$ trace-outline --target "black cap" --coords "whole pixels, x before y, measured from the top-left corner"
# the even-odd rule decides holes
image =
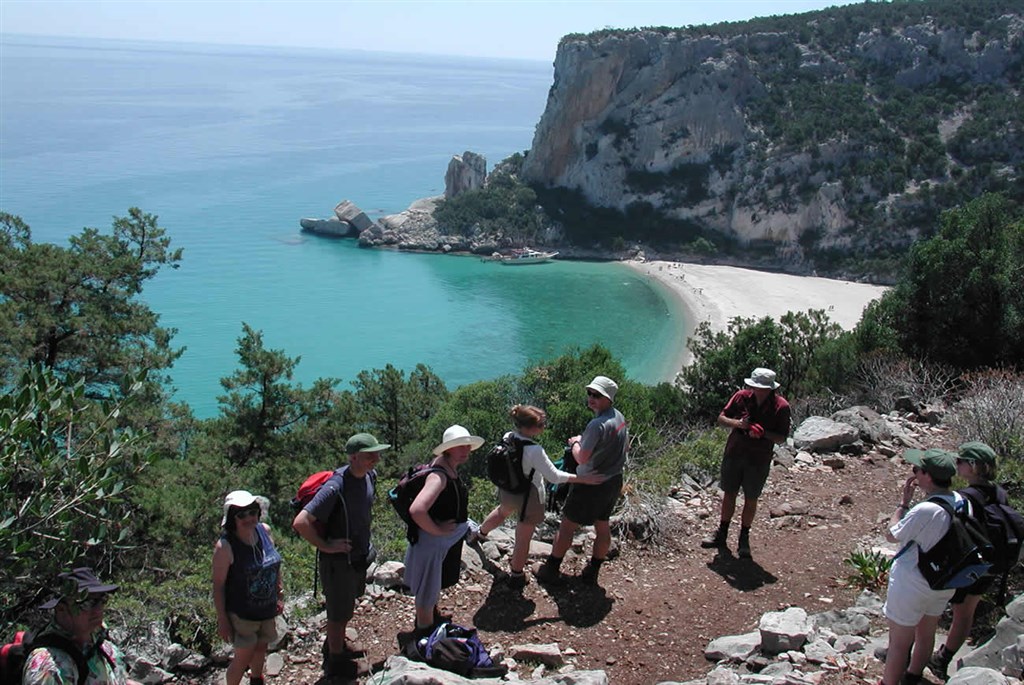
[[[83,598],[93,594],[106,594],[117,590],[119,586],[114,584],[104,584],[96,577],[91,568],[85,567],[79,567],[70,571],[59,574],[60,584],[60,594],[41,605],[41,609],[52,609],[65,598],[74,597]]]

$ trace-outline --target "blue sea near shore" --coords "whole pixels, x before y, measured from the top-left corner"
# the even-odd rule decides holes
[[[429,365],[450,387],[520,371],[531,361],[554,358],[572,346],[601,342],[622,359],[631,377],[647,383],[669,378],[683,327],[682,313],[669,294],[618,263],[558,262],[541,266],[505,267],[473,258],[359,249],[354,242],[318,238],[299,233],[300,216],[327,216],[340,199],[350,199],[374,218],[403,210],[413,199],[442,193],[445,168],[451,156],[469,149],[487,156],[489,166],[529,146],[552,80],[549,63],[339,51],[256,48],[5,36],[0,37],[0,209],[21,216],[32,228],[34,241],[63,243],[85,225],[105,229],[132,205],[154,214],[185,256],[180,269],[163,271],[145,290],[145,298],[187,350],[171,371],[177,399],[187,401],[201,417],[216,413],[220,379],[236,369],[235,347],[243,321],[264,333],[265,345],[302,358],[295,379],[305,384],[324,376],[342,379],[342,389],[363,369]]]

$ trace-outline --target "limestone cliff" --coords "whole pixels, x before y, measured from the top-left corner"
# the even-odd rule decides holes
[[[556,55],[553,85],[521,175],[536,188],[568,191],[593,206],[621,211],[624,219],[632,215],[655,217],[645,225],[624,220],[621,237],[686,243],[702,236],[722,245],[765,247],[781,262],[845,251],[868,256],[903,246],[919,234],[933,230],[938,211],[986,189],[1020,192],[1024,141],[1020,100],[1024,23],[1020,6],[999,1],[871,3],[806,14],[707,27],[602,32],[564,37]]]

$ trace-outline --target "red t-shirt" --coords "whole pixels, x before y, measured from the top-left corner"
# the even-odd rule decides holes
[[[740,389],[732,396],[722,412],[726,417],[736,419],[748,418],[751,424],[760,424],[766,431],[788,436],[790,429],[790,406],[782,396],[774,392],[759,406],[752,389]],[[744,431],[733,429],[729,436],[724,453],[725,457],[741,457],[768,460],[772,458],[774,443],[766,437],[758,439],[752,438]]]

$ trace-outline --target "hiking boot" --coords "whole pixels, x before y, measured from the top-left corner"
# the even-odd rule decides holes
[[[249,685],[265,685],[264,677],[249,677]]]
[[[566,579],[561,573],[559,568],[548,563],[544,562],[534,567],[531,571],[539,583],[552,586],[560,586],[566,584]]]
[[[700,544],[702,548],[724,548],[727,544],[727,529],[719,527],[716,532],[702,540]]]
[[[947,651],[943,644],[931,657],[926,665],[935,676],[945,682],[948,678],[947,672],[953,656],[953,653]]]
[[[527,580],[525,572],[516,573],[512,572],[501,578],[501,582],[507,587],[515,591],[520,591],[524,589],[527,584]]]
[[[326,662],[324,671],[326,676],[333,678],[339,678],[354,679],[358,677],[359,673],[359,667],[356,661],[351,658],[347,655],[336,655],[328,658]]]
[[[601,566],[600,564],[596,564],[589,562],[580,574],[580,581],[589,585],[598,585],[598,578]]]
[[[738,558],[747,559],[751,559],[752,557],[749,537],[749,533],[741,532],[738,542],[737,553]]]
[[[905,672],[903,676],[900,681],[900,685],[920,685],[923,679],[923,674],[913,674],[909,672]]]

